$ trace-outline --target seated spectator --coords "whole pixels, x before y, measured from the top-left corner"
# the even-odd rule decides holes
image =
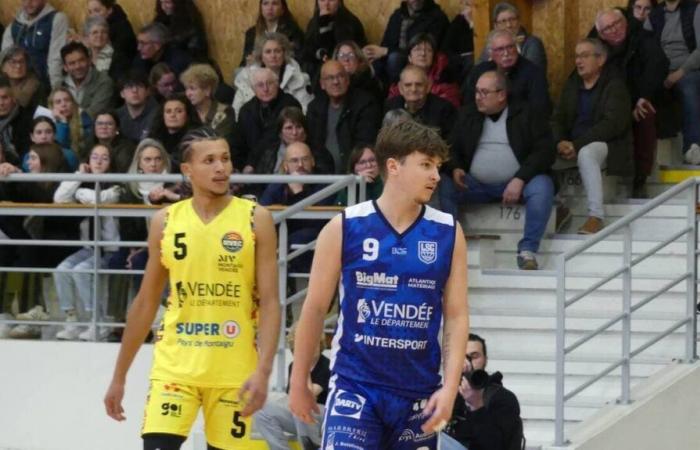
[[[632,106],[632,126],[634,141],[634,169],[633,197],[645,197],[644,190],[646,179],[651,173],[655,160],[657,140],[656,121],[656,109],[654,105],[658,105],[663,87],[663,83],[668,71],[669,61],[658,43],[651,34],[643,30],[640,25],[633,22],[630,27],[623,12],[616,8],[612,8],[599,12],[595,24],[596,32],[607,48],[609,56],[606,61],[606,66],[616,70],[625,81],[629,93]]]
[[[0,215],[0,238],[5,239],[28,239],[30,238],[24,230],[23,225],[23,218],[19,216]],[[0,179],[14,173],[21,173],[20,164],[17,154],[13,152],[5,152],[2,141],[0,141]],[[18,183],[0,182],[0,202],[11,202],[21,200],[21,193],[17,188]],[[19,257],[19,253],[23,247],[16,245],[3,246],[2,252],[0,252],[0,266],[7,267],[14,265]],[[0,314],[3,313],[4,302],[0,302]]]
[[[45,0],[34,0],[32,1],[24,1],[13,22],[8,26],[3,35],[1,49],[3,50],[13,45],[17,45],[26,49],[31,59],[31,67],[41,82],[48,86],[59,86],[62,79],[62,65],[60,50],[67,42],[69,23],[68,19],[64,13],[58,11]]]
[[[461,0],[460,4],[462,8],[450,24],[446,32],[442,42],[441,51],[447,55],[451,65],[454,67],[461,83],[467,77],[469,72],[474,65],[474,23],[473,14],[475,7],[476,0]]]
[[[467,375],[481,369],[485,372],[488,361],[487,349],[485,340],[476,334],[470,334],[468,339],[464,364],[464,372],[455,401],[451,420],[446,429],[440,436],[441,450],[510,450],[523,448],[523,427],[518,400],[514,393],[504,387],[502,383],[503,375],[499,372],[488,375],[485,388],[480,388],[470,385]]]
[[[700,15],[697,2],[692,0],[666,0],[657,5],[651,12],[645,22],[644,28],[652,32],[670,61],[669,71],[664,82],[664,87],[672,91],[676,97],[680,97],[682,108],[682,127],[684,160],[689,164],[700,165],[700,49],[698,45],[700,38]]]
[[[267,33],[256,41],[254,53],[254,63],[240,70],[235,78],[235,86],[237,90],[233,102],[233,106],[237,114],[245,103],[252,99],[255,95],[252,85],[251,75],[253,71],[261,67],[267,68],[273,71],[278,77],[281,90],[297,99],[304,111],[313,97],[310,93],[310,80],[308,75],[302,71],[297,61],[293,59],[291,45],[285,35],[278,33]]]
[[[448,175],[440,181],[440,200],[443,210],[456,216],[458,204],[500,202],[505,205],[525,204],[525,222],[523,238],[518,243],[516,262],[519,268],[525,270],[538,270],[536,254],[550,217],[553,204],[554,184],[550,172],[555,156],[551,130],[546,117],[533,112],[527,105],[510,100],[507,93],[505,76],[497,71],[484,72],[477,82],[475,103],[466,107],[457,119],[451,141],[452,148],[451,159],[446,165]]]
[[[61,55],[66,73],[62,86],[66,88],[77,102],[81,109],[94,119],[96,113],[111,106],[114,93],[114,88],[112,80],[106,73],[98,71],[92,66],[89,50],[82,43],[72,42],[61,48]]]
[[[161,23],[169,30],[171,39],[171,44],[184,52],[188,53],[193,61],[203,62],[208,60],[208,46],[206,32],[202,15],[193,0],[159,0],[155,2],[155,14],[154,23]]]
[[[394,83],[398,80],[400,72],[406,64],[410,41],[419,34],[426,33],[432,35],[436,44],[435,51],[441,42],[449,23],[448,19],[439,5],[433,0],[403,0],[400,5],[390,16],[380,45],[366,45],[363,50],[383,78],[390,83]]]
[[[29,146],[29,138],[32,116],[32,112],[18,104],[14,96],[10,81],[0,74],[0,141],[4,149],[5,153],[13,153],[21,157],[26,153]]]
[[[288,399],[289,385],[287,385],[286,393],[276,398],[268,398],[265,404],[254,416],[255,425],[271,450],[285,450],[289,449],[287,434],[292,434],[298,439],[303,449],[319,448],[321,441],[321,429],[324,407],[329,392],[330,370],[330,360],[322,353],[325,348],[325,334],[322,334],[318,349],[313,356],[313,368],[310,374],[311,391],[314,395],[319,411],[314,424],[306,424],[292,414],[288,406]],[[296,323],[288,332],[287,339],[290,350],[294,353],[294,339],[296,328]],[[288,379],[290,378],[293,362],[288,365]]]
[[[507,77],[509,97],[514,101],[525,102],[529,104],[533,110],[549,116],[552,108],[550,99],[546,74],[542,69],[527,59],[520,56],[517,50],[516,40],[511,32],[507,30],[495,30],[490,33],[487,39],[487,46],[490,60],[476,65],[463,85],[464,100],[465,106],[474,102],[474,89],[477,81],[483,73],[487,71],[498,70]]]
[[[130,62],[135,58],[137,43],[135,34],[132,26],[126,14],[120,5],[114,0],[88,0],[87,5],[87,13],[88,17],[101,17],[107,20],[109,33],[109,40],[114,50],[114,59],[121,61],[122,60]],[[119,81],[117,77],[114,81]]]
[[[377,100],[384,99],[386,95],[383,84],[376,75],[372,66],[360,47],[353,41],[343,41],[336,46],[333,56],[333,59],[338,61],[342,64],[350,78],[350,90],[362,89],[370,94]]]
[[[578,230],[578,234],[595,234],[604,227],[602,170],[607,169],[608,175],[631,175],[634,169],[632,151],[631,114],[631,104],[624,80],[613,71],[604,68],[607,56],[606,47],[597,39],[588,38],[578,42],[575,52],[576,71],[568,78],[562,91],[559,103],[552,117],[553,134],[557,147],[558,159],[555,169],[578,166],[587,197],[588,209],[588,219]]]
[[[125,76],[119,83],[120,96],[124,101],[124,105],[116,110],[120,124],[120,133],[128,139],[134,142],[139,142],[147,136],[157,112],[159,105],[152,97],[150,93],[149,84],[145,76],[139,72],[132,71]]]
[[[155,117],[148,137],[157,140],[162,143],[171,158],[174,172],[179,174],[179,166],[181,162],[181,158],[179,146],[182,139],[187,132],[192,128],[199,125],[197,115],[187,98],[179,94],[165,101],[162,107]]]
[[[657,0],[629,0],[626,10],[627,14],[626,15],[628,20],[634,20],[640,24],[644,24],[650,13],[651,13],[652,9],[656,7],[658,3]]]
[[[56,141],[61,147],[74,149],[78,154],[79,159],[84,159],[85,154],[79,153],[86,149],[86,143],[92,131],[92,118],[85,112],[80,110],[71,93],[67,88],[60,87],[54,89],[49,96],[48,101],[48,105],[56,125]]]
[[[426,72],[431,83],[431,93],[448,101],[458,109],[461,103],[461,96],[459,87],[454,81],[453,76],[450,72],[448,65],[449,61],[446,55],[438,51],[437,43],[431,35],[426,33],[422,33],[415,36],[408,45],[408,62],[412,65],[419,67]],[[388,97],[391,98],[400,94],[398,84],[394,84],[390,87]]]
[[[72,217],[30,216],[23,218],[23,228],[15,238],[28,238],[42,240],[77,240],[79,236],[79,221]],[[37,251],[38,247],[32,246],[21,248],[18,252],[18,258],[15,263],[15,267],[53,268],[69,255],[77,250],[73,247],[61,247],[51,246],[41,247],[41,251]],[[29,150],[28,167],[30,173],[60,173],[65,172],[65,164],[60,147],[53,143],[51,144],[33,144]],[[17,191],[12,201],[32,203],[51,203],[59,183],[51,182],[28,182],[24,183],[9,183]],[[10,330],[10,338],[39,338],[42,330],[37,326],[25,325],[19,325]],[[45,311],[44,305],[38,305],[25,312],[20,314],[16,317],[30,320],[48,320],[49,316]]]
[[[157,103],[162,104],[165,100],[165,99],[170,97],[179,89],[179,83],[176,75],[169,67],[166,63],[157,63],[151,70],[148,79],[148,81],[153,90],[152,94]]]
[[[56,143],[60,145],[56,140],[56,126],[54,122],[51,118],[44,116],[39,116],[32,120],[31,129],[30,140],[33,145],[48,144],[52,144]],[[76,152],[70,148],[62,147],[63,159],[66,165],[61,172],[73,172],[78,169],[79,161]],[[27,150],[22,159],[22,170],[25,172],[30,172],[29,167],[29,153]]]
[[[245,34],[243,54],[240,64],[241,67],[252,64],[254,60],[253,54],[255,42],[267,33],[274,32],[284,34],[291,43],[294,57],[298,57],[302,54],[304,34],[291,13],[287,4],[287,0],[259,0],[259,12],[256,24],[248,29]]]
[[[376,139],[381,118],[381,107],[371,95],[361,90],[350,91],[349,77],[342,64],[337,61],[329,60],[321,68],[321,93],[310,103],[307,115],[308,122],[315,125],[310,128],[309,143],[318,159],[318,168],[321,173],[345,173],[350,153],[355,146],[373,144]]]
[[[189,67],[180,77],[182,83],[185,87],[185,94],[198,116],[199,122],[203,125],[211,127],[217,134],[231,143],[236,123],[234,110],[230,106],[217,102],[213,97],[219,82],[219,77],[211,66],[204,64],[196,64]]]
[[[253,154],[259,143],[267,134],[275,132],[275,124],[282,110],[286,107],[293,106],[301,109],[300,103],[291,95],[280,90],[279,85],[279,79],[275,73],[268,68],[257,68],[252,71],[251,79],[255,96],[242,106],[238,119],[238,130],[234,135],[234,144],[231,149],[233,158],[234,167],[245,167],[244,173],[252,173],[258,156]]]
[[[137,45],[138,53],[135,58],[133,64],[133,68],[138,71],[147,76],[155,65],[162,62],[167,64],[178,77],[191,64],[192,60],[191,55],[178,48],[176,45],[170,43],[171,37],[170,33],[167,27],[161,23],[156,22],[143,27],[139,32],[137,38]]]
[[[416,66],[409,65],[402,71],[398,86],[400,95],[387,100],[384,108],[385,112],[394,109],[404,108],[414,120],[424,124],[438,129],[442,138],[447,139],[452,129],[456,113],[454,106],[449,102],[431,93],[431,84],[424,70]]]
[[[99,144],[106,146],[111,149],[111,160],[112,172],[117,173],[126,173],[129,168],[132,161],[136,144],[132,141],[125,137],[120,132],[120,122],[119,117],[115,111],[103,111],[98,113],[94,123],[94,129],[92,135],[88,141],[88,148],[92,148]]]
[[[257,147],[251,155],[250,161],[250,165],[244,168],[243,172],[247,173],[268,174],[275,174],[282,173],[282,169],[286,148],[290,145],[296,142],[301,142],[306,143],[308,134],[307,124],[303,112],[299,108],[291,106],[283,108],[277,121],[277,134],[270,133],[266,133],[263,139],[259,142]]]
[[[349,159],[348,172],[363,177],[366,183],[366,200],[376,200],[381,195],[383,188],[383,182],[380,173],[376,155],[373,148],[369,146],[357,146],[351,153]],[[343,206],[347,206],[348,194],[347,190],[343,190],[338,195],[336,199],[336,205]],[[356,194],[356,198],[359,202],[359,185]]]
[[[275,183],[268,185],[259,200],[260,204],[264,206],[273,205],[292,205],[321,190],[325,186],[321,184],[308,184],[293,182],[295,183]],[[309,175],[315,173],[315,160],[309,147],[302,142],[297,142],[287,146],[283,166],[283,173],[289,175]],[[298,244],[305,244],[314,240],[326,222],[325,220],[291,220],[287,222],[288,228],[288,241],[290,246]],[[289,262],[291,272],[309,272],[314,252],[307,252]],[[334,199],[330,197],[321,201],[316,205],[332,205]]]
[[[304,41],[304,46],[300,61],[304,72],[311,77],[313,87],[317,85],[322,64],[329,58],[338,43],[348,40],[356,42],[360,47],[364,47],[367,43],[365,32],[362,22],[345,6],[343,0],[328,1],[324,0],[316,0],[314,14],[307,26]]]
[[[492,13],[493,26],[495,30],[504,30],[508,31],[515,37],[515,41],[518,54],[542,69],[543,73],[547,74],[547,57],[543,43],[539,38],[527,32],[520,22],[520,16],[517,7],[507,2],[502,2],[495,5]],[[485,48],[481,55],[479,62],[487,61],[490,55],[486,48]]]
[[[79,273],[70,271],[93,270],[95,265],[95,253],[93,247],[84,247],[63,260],[56,268],[61,271],[53,274],[60,308],[66,316],[64,328],[55,335],[58,340],[94,340],[97,333],[98,341],[103,339],[110,333],[108,328],[100,328],[99,333],[92,325],[84,331],[72,323],[79,321],[79,317],[88,320],[93,311],[93,274]],[[93,183],[74,181],[63,181],[54,194],[54,203],[70,203],[93,204],[98,202],[98,194]],[[99,144],[90,151],[88,162],[81,164],[78,173],[102,174],[110,172],[110,151],[108,147]],[[104,217],[100,219],[101,228],[99,238],[104,241],[119,241],[118,220],[112,217]],[[117,185],[102,184],[99,194],[99,203],[116,203],[119,199],[121,187]],[[98,267],[105,267],[118,247],[102,247]],[[98,296],[96,313],[99,320],[105,320],[106,306],[103,300],[108,295],[104,289]],[[91,241],[90,232],[85,233],[81,232],[81,240]],[[101,286],[106,289],[106,283]],[[89,218],[84,219],[90,223]]]
[[[20,46],[12,45],[0,53],[0,69],[3,75],[9,80],[14,98],[20,106],[30,111],[34,111],[38,105],[45,105],[48,94],[47,86],[40,81],[29,66],[29,62],[30,58],[27,50]]]
[[[130,64],[133,59],[127,59],[123,53],[116,52],[109,39],[109,26],[107,20],[100,16],[90,17],[85,21],[83,29],[83,38],[85,45],[89,48],[92,64],[97,71],[107,73],[112,80],[120,80],[124,75]]]

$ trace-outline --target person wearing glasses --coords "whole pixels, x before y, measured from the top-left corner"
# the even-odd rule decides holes
[[[386,92],[383,84],[378,78],[372,65],[361,49],[358,44],[353,41],[344,41],[336,46],[332,59],[339,61],[343,66],[350,77],[350,89],[362,89],[372,95],[377,99],[382,99],[386,98]]]
[[[353,150],[349,158],[349,173],[364,177],[366,184],[366,200],[376,200],[381,195],[383,188],[383,181],[381,177],[375,150],[370,146],[356,146]],[[348,192],[346,188],[337,195],[335,204],[339,206],[347,206],[347,198]],[[359,185],[355,194],[359,196]]]
[[[524,237],[518,242],[516,259],[517,267],[522,270],[535,270],[539,268],[536,256],[550,216],[553,204],[554,184],[551,174],[551,167],[555,160],[555,148],[550,126],[546,117],[533,111],[530,106],[508,96],[506,76],[498,71],[489,71],[482,74],[477,81],[474,102],[463,109],[456,121],[451,139],[451,158],[444,167],[447,175],[442,178],[440,185],[440,201],[443,210],[457,217],[459,205],[481,203],[499,202],[505,205],[525,204]]]
[[[171,34],[169,29],[163,24],[159,22],[155,22],[141,28],[137,36],[137,53],[133,63],[133,68],[141,72],[147,76],[155,65],[161,62],[166,63],[178,77],[192,62],[192,56],[175,45],[171,43]]]
[[[508,81],[509,94],[511,99],[528,103],[533,109],[548,116],[551,112],[551,102],[549,94],[547,76],[543,69],[520,55],[517,49],[517,39],[510,30],[494,30],[488,35],[487,46],[490,59],[475,66],[462,88],[465,104],[474,103],[475,96],[474,92],[476,83],[482,74],[488,71],[496,70],[504,74]]]
[[[38,105],[45,105],[49,90],[47,86],[41,82],[33,71],[30,65],[30,57],[26,49],[19,46],[13,45],[4,50],[0,54],[0,72],[9,80],[14,97],[20,106],[29,110],[34,111]]]

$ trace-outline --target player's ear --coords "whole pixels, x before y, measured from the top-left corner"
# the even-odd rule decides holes
[[[393,174],[396,174],[399,169],[400,163],[401,162],[397,159],[393,158],[388,158],[386,162],[386,175],[389,176]]]
[[[185,177],[189,178],[191,174],[191,165],[187,162],[184,162],[180,163],[180,171]]]

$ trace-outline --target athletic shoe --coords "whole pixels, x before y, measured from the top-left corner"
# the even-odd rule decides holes
[[[77,317],[74,313],[72,314],[69,313],[66,318],[66,324],[63,329],[56,334],[56,338],[60,340],[77,340],[81,332],[80,328],[79,326],[72,324],[78,321]]]
[[[103,327],[98,327],[97,335],[95,340],[95,327],[91,325],[86,330],[82,332],[78,335],[78,339],[85,341],[104,341],[110,334],[110,329]]]
[[[693,143],[687,151],[685,152],[684,157],[685,162],[691,165],[700,165],[700,147],[697,143]]]
[[[43,306],[38,305],[23,313],[17,314],[17,319],[20,320],[45,321],[50,319],[50,317],[44,310]]]
[[[602,219],[593,216],[589,216],[587,220],[578,230],[578,234],[589,235],[595,234],[600,231],[604,228],[604,224]]]
[[[12,327],[9,325],[4,323],[0,323],[0,339],[4,339],[10,337],[10,331]],[[6,313],[2,313],[1,315],[0,313],[0,320],[11,320],[12,316],[11,315]]]
[[[523,250],[518,253],[517,258],[517,264],[519,269],[524,270],[538,270],[538,263],[536,259],[535,253],[527,250]]]
[[[9,333],[9,337],[16,339],[37,339],[41,337],[41,330],[39,326],[23,325],[18,325],[11,329]]]

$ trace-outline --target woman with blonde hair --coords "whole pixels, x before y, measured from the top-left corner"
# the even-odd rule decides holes
[[[64,148],[72,148],[78,153],[79,159],[83,159],[86,155],[86,150],[87,138],[90,136],[92,128],[92,119],[85,111],[81,111],[73,96],[67,88],[63,87],[58,87],[53,89],[49,95],[48,102],[49,109],[51,110],[56,126],[56,141]]]
[[[220,136],[231,142],[235,129],[235,111],[229,106],[219,102],[213,97],[219,84],[219,77],[213,67],[207,64],[194,64],[180,75],[180,80],[185,88],[185,95],[196,112],[202,125],[210,126]]]

